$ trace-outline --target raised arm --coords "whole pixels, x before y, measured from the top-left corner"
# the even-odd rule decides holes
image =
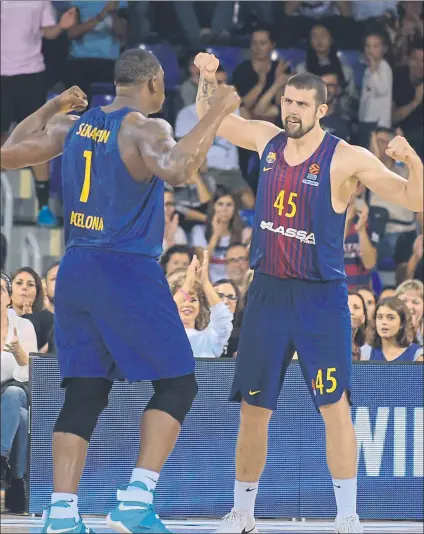
[[[408,181],[391,171],[369,151],[363,148],[346,145],[342,150],[346,150],[345,159],[347,166],[353,168],[352,176],[358,180],[371,190],[386,200],[394,203],[415,212],[423,212],[423,164],[419,157],[404,137],[397,136],[389,143],[386,153],[395,160],[406,164],[409,171]]]
[[[226,139],[230,142],[235,145],[249,150],[256,151],[261,155],[268,141],[282,131],[271,123],[263,121],[257,121],[247,120],[233,113],[228,115],[222,122],[218,130],[217,135]],[[212,54],[200,53],[195,57],[195,65],[200,69],[200,75],[196,103],[196,107],[199,118],[202,118],[208,111],[210,107],[210,101],[212,96],[218,88],[215,73],[219,63],[218,59]]]
[[[172,185],[177,186],[186,182],[202,165],[217,133],[219,126],[226,115],[237,109],[240,103],[240,99],[232,87],[221,86],[214,96],[210,109],[194,128],[177,143],[173,139],[171,127],[165,121],[158,119],[141,119],[141,115],[135,114],[135,120],[139,121],[138,147],[146,165],[151,172]]]
[[[74,111],[82,111],[87,105],[86,95],[78,87],[74,86],[45,104],[38,110],[19,123],[1,149],[1,167],[7,169],[14,169],[43,163],[61,154],[65,137],[77,117],[64,114]]]

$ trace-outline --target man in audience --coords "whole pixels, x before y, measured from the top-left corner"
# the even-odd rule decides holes
[[[388,218],[385,228],[384,234],[378,248],[378,253],[379,259],[387,257],[392,258],[395,250],[397,240],[402,233],[412,233],[415,237],[416,233],[416,214],[393,203],[388,202],[374,193],[370,192],[369,205],[386,209]],[[394,138],[397,133],[391,129],[381,127],[371,134],[371,141],[369,149],[387,168],[404,178],[408,177],[407,167],[404,165],[400,165],[391,158],[385,152],[390,141]]]
[[[236,284],[241,294],[244,294],[245,290],[245,285],[246,275],[249,269],[248,246],[242,243],[231,243],[226,252],[226,271],[229,279]]]
[[[46,295],[48,302],[48,306],[45,307],[53,314],[55,309],[54,304],[55,289],[57,274],[59,269],[60,261],[56,261],[53,265],[52,264],[46,272],[44,278],[45,279]]]
[[[394,74],[393,101],[393,123],[397,126],[401,128],[405,136],[421,158],[424,156],[423,147],[423,99],[424,61],[423,42],[421,38],[420,40],[414,42],[408,60],[408,65],[397,69]]]
[[[339,104],[339,97],[342,91],[337,73],[333,73],[329,72],[320,76],[326,85],[327,87],[327,103],[328,109],[326,115],[321,119],[320,123],[323,129],[329,133],[338,137],[348,142],[350,141],[350,134],[349,123],[344,117]]]
[[[217,136],[207,155],[206,166],[202,169],[215,180],[216,185],[225,187],[231,193],[239,199],[243,207],[250,210],[254,207],[255,199],[251,189],[248,184],[244,179],[240,169],[237,148],[223,138]],[[177,139],[181,138],[189,132],[199,121],[196,110],[196,105],[192,104],[182,109],[177,116],[175,128],[175,135]],[[219,85],[227,83],[227,76],[221,64],[217,71],[217,81]]]
[[[162,268],[166,275],[172,274],[175,270],[183,268],[187,268],[190,264],[193,257],[193,253],[191,248],[187,246],[183,245],[176,245],[169,248],[162,256],[160,262]]]
[[[20,122],[39,108],[45,103],[47,96],[47,85],[45,75],[45,64],[42,52],[42,39],[55,39],[63,32],[75,24],[76,16],[75,8],[65,12],[57,24],[54,10],[50,1],[36,2],[2,2],[1,7],[1,145],[5,142],[12,124]],[[33,167],[34,178],[39,210],[37,221],[40,226],[53,227],[57,225],[57,219],[48,206],[50,188],[49,179],[49,166],[47,162]]]

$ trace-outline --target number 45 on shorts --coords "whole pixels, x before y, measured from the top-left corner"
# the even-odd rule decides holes
[[[323,370],[319,369],[317,372],[316,378],[312,380],[312,388],[315,395],[318,393],[322,395],[324,393],[332,393],[336,390],[337,386],[337,379],[333,376],[336,372],[336,368],[328,368]],[[325,383],[323,382],[325,377]]]

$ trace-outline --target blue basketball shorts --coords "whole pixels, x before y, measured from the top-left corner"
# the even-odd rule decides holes
[[[249,289],[247,303],[243,318],[234,379],[230,399],[239,402],[243,399],[250,404],[272,410],[276,409],[277,401],[288,366],[296,350],[304,378],[317,410],[324,405],[337,402],[346,390],[350,400],[352,358],[351,339],[351,322],[348,304],[348,291],[345,282],[339,280],[322,283],[293,279],[281,279],[259,273],[256,273]]]
[[[81,247],[74,247],[67,250],[61,263],[56,282],[55,299],[55,333],[58,359],[62,378],[105,378],[111,380],[127,380],[131,382],[145,380],[156,380],[187,375],[194,372],[194,360],[191,347],[164,274],[158,262],[152,258],[138,254],[123,252],[99,250]]]

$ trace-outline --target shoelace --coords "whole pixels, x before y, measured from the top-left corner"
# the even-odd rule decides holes
[[[51,504],[43,508],[42,521],[46,520],[52,507],[57,506],[63,507],[64,508],[68,508],[72,505],[68,504],[73,502],[71,501],[66,501],[62,500]]]

